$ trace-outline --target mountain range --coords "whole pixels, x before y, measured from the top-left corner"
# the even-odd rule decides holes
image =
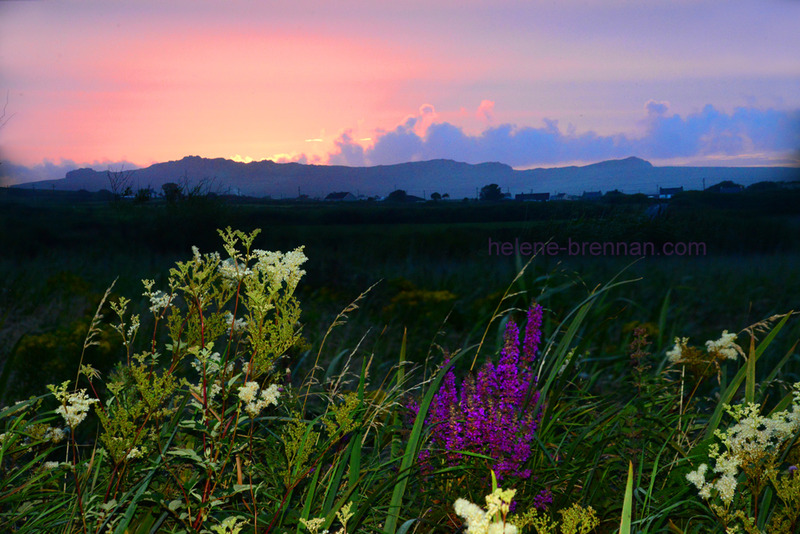
[[[278,163],[268,160],[246,163],[219,158],[211,159],[195,156],[188,156],[180,160],[154,164],[148,167],[115,174],[134,190],[148,187],[160,192],[164,184],[171,182],[190,187],[201,186],[208,191],[259,197],[288,198],[306,195],[311,198],[323,198],[330,193],[347,191],[356,196],[384,196],[399,188],[411,194],[428,198],[435,191],[453,198],[476,197],[480,188],[488,184],[498,184],[505,193],[565,193],[575,196],[590,191],[656,194],[660,187],[682,187],[687,190],[698,190],[727,180],[746,185],[764,181],[798,180],[798,169],[783,167],[702,167],[654,166],[648,161],[635,157],[580,166],[516,170],[502,163],[469,164],[450,160],[435,160],[368,167],[356,167]],[[98,191],[111,188],[110,172],[84,168],[68,172],[64,178],[16,185],[12,187],[44,189]]]

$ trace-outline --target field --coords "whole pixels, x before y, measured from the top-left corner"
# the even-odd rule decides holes
[[[800,397],[792,399],[792,385],[800,382],[800,325],[791,313],[800,303],[800,189],[763,189],[728,195],[690,192],[663,203],[640,196],[608,196],[596,202],[529,203],[319,204],[208,197],[138,203],[75,194],[0,190],[0,522],[5,532],[457,532],[472,509],[469,532],[479,532],[473,509],[458,498],[486,507],[495,475],[501,488],[517,490],[509,514],[494,509],[486,521],[514,523],[521,532],[799,532]],[[227,274],[218,267],[228,256],[218,229],[231,228],[229,247],[288,252],[302,245],[307,262],[297,256],[248,258],[254,274]],[[697,254],[640,256],[592,253],[591,243],[651,243],[660,253],[663,246],[702,246]],[[87,403],[75,397],[75,388],[101,400],[56,443],[53,429],[64,426],[54,409]],[[503,243],[586,243],[581,252],[533,256],[503,250]],[[748,457],[731,433],[713,433],[756,423]],[[752,402],[763,408],[729,415],[723,405]],[[707,475],[695,485],[701,464],[710,464]],[[48,392],[47,385],[69,381],[65,389]],[[737,350],[722,331],[736,333]],[[153,280],[148,296],[141,279]]]

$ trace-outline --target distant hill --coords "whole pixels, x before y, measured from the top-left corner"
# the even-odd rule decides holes
[[[584,191],[608,191],[617,189],[625,193],[657,194],[659,187],[683,187],[687,190],[698,189],[725,181],[730,181],[745,185],[766,181],[783,181],[797,179],[798,169],[773,167],[744,168],[722,167],[655,167],[649,162],[636,157],[605,161],[589,165],[519,171],[500,163],[469,164],[450,160],[437,160],[368,167],[355,167],[277,163],[268,160],[246,163],[219,158],[213,159],[188,156],[180,160],[160,163],[130,172],[130,185],[134,191],[149,187],[159,192],[164,184],[171,182],[192,187],[202,183],[206,189],[215,192],[261,197],[286,198],[307,195],[312,198],[323,198],[331,192],[350,192],[354,195],[371,196],[384,196],[396,189],[402,189],[411,194],[429,198],[431,193],[449,194],[451,198],[476,197],[479,188],[495,182],[504,192],[519,193],[540,192],[580,194]],[[98,191],[111,188],[107,172],[90,169],[79,169],[67,173],[63,179],[20,184],[13,187]]]

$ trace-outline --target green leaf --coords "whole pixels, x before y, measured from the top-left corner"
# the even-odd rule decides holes
[[[632,509],[633,487],[633,470],[632,461],[629,461],[629,468],[625,494],[624,496],[623,507],[620,526],[619,534],[630,534],[631,528]]]

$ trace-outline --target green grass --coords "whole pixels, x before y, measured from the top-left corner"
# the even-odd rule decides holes
[[[17,202],[3,217],[34,217],[20,235],[0,235],[11,254],[0,259],[0,432],[10,436],[0,451],[0,523],[5,531],[32,532],[136,532],[200,531],[197,521],[180,520],[181,513],[205,513],[207,530],[234,516],[248,521],[242,532],[304,532],[299,519],[323,518],[323,528],[340,528],[342,507],[353,502],[347,532],[454,532],[461,524],[452,507],[457,497],[480,504],[491,491],[489,465],[479,457],[429,473],[421,473],[416,458],[430,443],[430,428],[405,408],[415,398],[423,415],[444,375],[444,356],[459,377],[500,351],[504,326],[536,300],[546,308],[543,329],[549,347],[538,376],[543,417],[528,464],[535,477],[514,482],[518,514],[524,512],[541,489],[551,489],[554,500],[545,515],[555,521],[573,504],[594,508],[601,523],[593,532],[724,532],[719,519],[684,476],[707,459],[714,431],[734,424],[721,405],[749,400],[765,405],[765,413],[790,406],[789,387],[800,380],[800,326],[794,317],[759,328],[750,363],[726,362],[718,376],[700,382],[666,360],[676,335],[699,347],[726,330],[740,332],[740,345],[749,353],[748,325],[796,309],[800,286],[800,252],[783,246],[795,231],[755,212],[762,244],[747,251],[751,234],[722,231],[729,216],[720,211],[646,230],[674,236],[709,234],[720,249],[702,258],[537,257],[517,276],[528,258],[489,256],[486,239],[533,239],[546,234],[602,239],[628,235],[635,209],[595,206],[575,211],[504,213],[505,220],[469,221],[475,215],[452,206],[435,215],[425,206],[382,213],[352,207],[299,213],[286,206],[247,206],[238,212],[220,204],[203,219],[201,212],[168,213],[165,206],[41,205]],[[106,288],[119,276],[109,301],[130,296],[132,313],[149,314],[140,279],[153,278],[157,289],[167,289],[169,267],[189,257],[192,243],[206,253],[221,248],[213,228],[239,220],[248,228],[274,221],[256,240],[254,247],[287,250],[303,243],[310,262],[296,294],[302,306],[302,343],[288,351],[279,369],[292,369],[286,398],[251,427],[240,426],[248,441],[221,442],[192,408],[188,389],[177,389],[167,403],[174,412],[155,428],[149,453],[123,470],[104,450],[98,421],[90,417],[68,445],[46,443],[41,429],[59,423],[52,395],[45,395],[44,385],[74,379],[79,362],[93,364],[102,374],[104,383],[127,379],[124,350],[110,327],[115,315],[106,303],[98,344],[84,349],[84,339]],[[773,488],[762,493],[758,528],[766,529],[783,510]],[[629,346],[639,326],[647,332],[650,343],[638,369],[632,363]],[[231,455],[213,477],[202,455],[206,441]],[[308,458],[282,474],[290,445],[302,447],[313,438],[317,444]],[[164,354],[170,337],[164,329],[138,339],[131,352],[147,352],[154,341]],[[780,468],[800,460],[797,446],[781,448]],[[222,505],[212,505],[203,484],[218,479]],[[66,459],[76,467],[43,470],[43,462]],[[215,408],[221,417],[234,417],[234,403]],[[341,320],[341,310],[377,282]],[[185,363],[174,372],[197,379]],[[431,219],[424,225],[408,221],[421,213]],[[34,400],[9,409],[12,402],[34,395]],[[344,223],[361,216],[363,224]],[[109,394],[98,382],[100,396]]]

